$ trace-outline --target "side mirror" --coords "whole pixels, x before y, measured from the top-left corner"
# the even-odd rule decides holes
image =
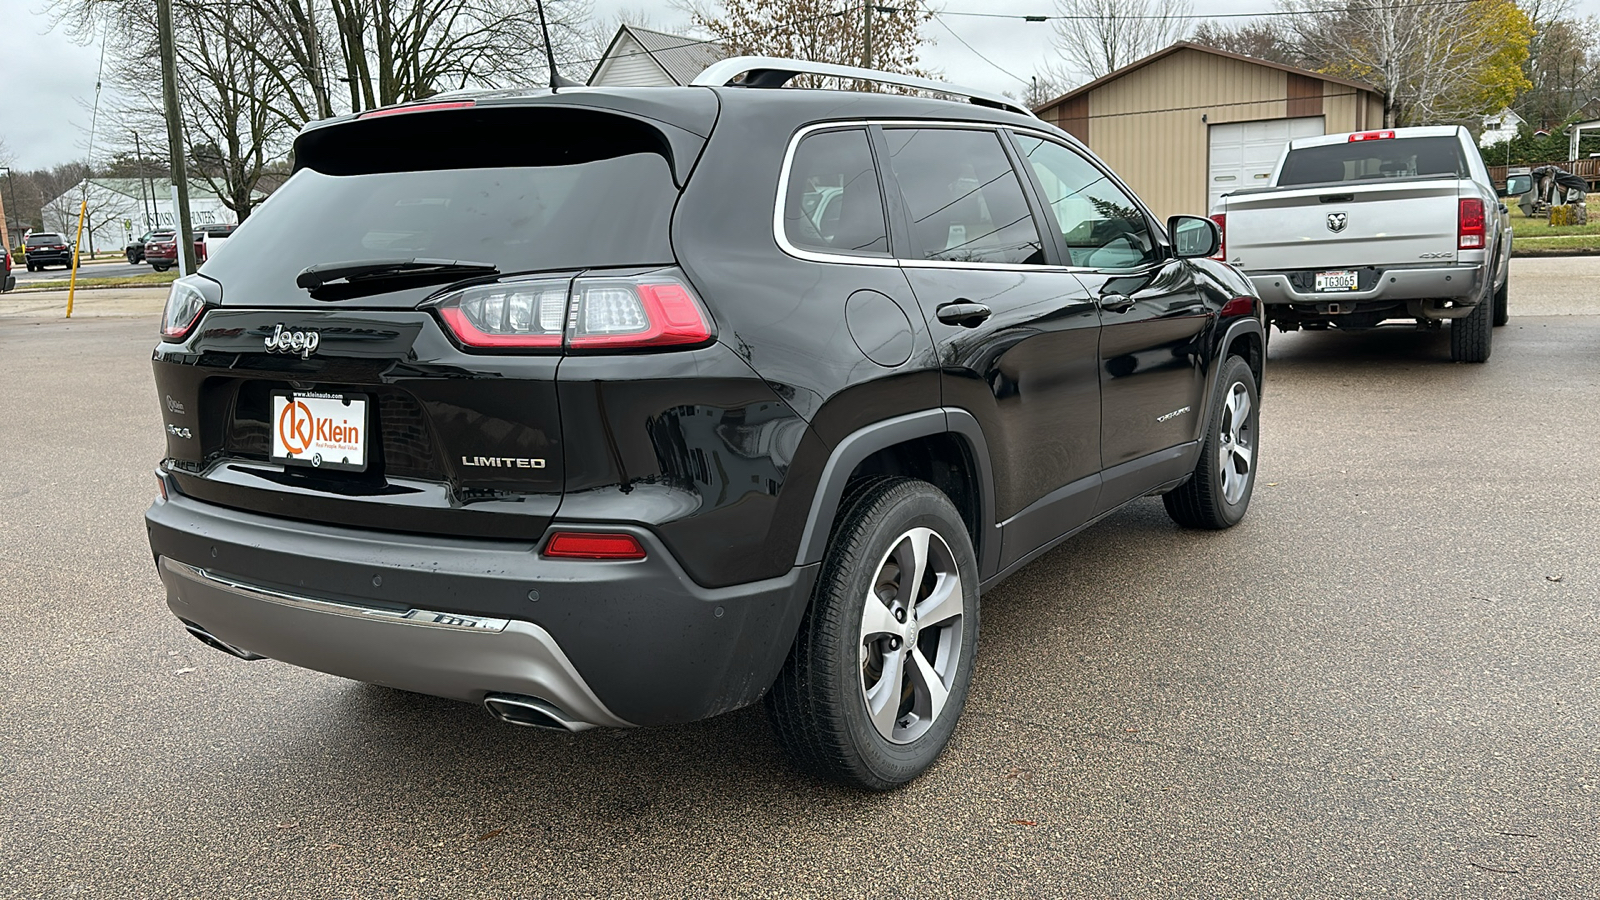
[[[1184,215],[1170,217],[1167,224],[1177,258],[1198,258],[1215,256],[1220,249],[1222,237],[1216,223],[1207,218]]]

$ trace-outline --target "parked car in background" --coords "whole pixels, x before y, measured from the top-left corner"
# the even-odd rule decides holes
[[[178,240],[176,232],[159,232],[154,235],[146,242],[143,253],[145,260],[149,262],[154,270],[158,272],[165,272],[178,264],[177,242]]]
[[[174,234],[171,230],[160,229],[147,232],[127,245],[125,249],[126,258],[130,264],[136,264],[144,261],[146,257],[146,244],[159,236]]]
[[[965,702],[978,645],[980,594],[1080,530],[1139,498],[1162,494],[1169,517],[1186,528],[1227,529],[1245,516],[1254,483],[1264,346],[1257,299],[1248,279],[1214,258],[1220,234],[1204,217],[1157,218],[1080,142],[1007,98],[901,75],[791,60],[739,58],[713,64],[688,87],[477,93],[311,123],[295,140],[295,174],[201,272],[173,283],[152,361],[166,439],[147,533],[172,612],[199,641],[243,659],[267,658],[374,683],[481,704],[505,723],[567,730],[681,724],[764,701],[780,742],[800,767],[860,788],[888,789],[918,776],[949,742]],[[972,103],[902,95],[779,88],[801,73],[970,96]]]
[[[1450,322],[1452,360],[1479,364],[1489,359],[1493,327],[1508,321],[1508,277],[1512,235],[1508,216],[1469,131],[1459,125],[1392,129],[1295,139],[1283,151],[1268,187],[1225,194],[1211,213],[1224,232],[1224,257],[1250,276],[1265,303],[1268,320],[1283,330],[1328,328],[1361,329],[1399,318],[1432,328]]]
[[[74,262],[74,255],[71,243],[63,234],[52,232],[35,232],[27,237],[25,244],[25,261],[28,272],[40,271],[49,266],[60,266],[71,268]]]
[[[220,248],[239,226],[233,225],[205,225],[196,230],[194,240],[197,265],[204,263],[214,251]]]

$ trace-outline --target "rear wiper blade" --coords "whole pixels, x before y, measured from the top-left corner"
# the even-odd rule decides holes
[[[385,259],[348,261],[316,264],[305,268],[297,275],[296,284],[300,287],[313,292],[322,287],[347,286],[353,287],[364,283],[398,278],[419,283],[427,283],[439,280],[450,280],[477,275],[498,275],[500,270],[494,264],[459,260],[413,258],[409,259]]]

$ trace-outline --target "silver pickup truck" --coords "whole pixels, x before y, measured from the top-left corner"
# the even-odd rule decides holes
[[[1512,236],[1506,207],[1501,203],[1475,144],[1465,127],[1443,126],[1404,128],[1296,139],[1288,144],[1267,187],[1224,194],[1211,214],[1224,232],[1222,258],[1247,273],[1262,296],[1269,321],[1283,330],[1323,328],[1362,329],[1395,319],[1415,320],[1419,327],[1437,328],[1450,319],[1452,360],[1484,363],[1490,356],[1492,328],[1507,321],[1508,267]]]

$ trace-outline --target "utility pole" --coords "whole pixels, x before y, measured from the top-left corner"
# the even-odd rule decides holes
[[[875,8],[871,0],[863,5],[864,17],[864,47],[862,67],[868,69],[873,68],[873,23]]]
[[[315,25],[315,0],[306,0],[305,14],[308,48],[308,60],[310,64],[313,89],[319,118],[330,118],[333,114],[325,74],[322,70],[320,48],[320,36]]]
[[[165,117],[167,122],[170,163],[177,209],[175,227],[177,234],[181,274],[187,275],[195,271],[196,265],[190,219],[188,184],[185,162],[185,144],[177,94],[177,73],[172,21],[171,0],[156,0],[160,46]]]
[[[149,202],[146,190],[146,174],[142,156],[142,149],[138,133],[134,130],[133,134],[136,148],[136,159],[138,166],[138,178],[140,183],[141,197],[141,204],[144,220],[143,224],[145,231],[152,230]]]

